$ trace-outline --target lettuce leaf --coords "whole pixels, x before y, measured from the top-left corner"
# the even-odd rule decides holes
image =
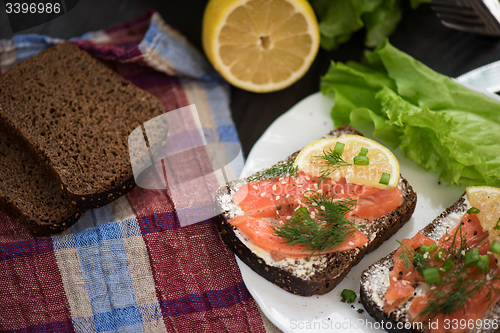
[[[460,186],[481,185],[500,186],[500,101],[490,98],[483,94],[469,89],[434,71],[410,56],[392,46],[388,41],[384,41],[376,50],[366,52],[362,63],[350,62],[346,64],[333,62],[325,76],[321,80],[321,90],[323,94],[335,96],[335,103],[331,115],[336,126],[346,122],[355,126],[370,124],[374,124],[374,135],[383,139],[389,146],[401,148],[408,157],[424,168],[437,171],[443,181]]]
[[[400,0],[309,0],[318,18],[321,38],[321,45],[324,49],[329,50],[335,49],[340,45],[348,41],[353,33],[365,27],[366,28],[365,45],[368,47],[375,47],[393,32],[401,19],[402,13],[400,6]],[[432,1],[430,0],[410,0],[412,8],[416,8],[422,3]]]

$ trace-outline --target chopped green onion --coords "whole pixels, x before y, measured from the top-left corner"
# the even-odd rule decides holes
[[[364,147],[362,147],[358,155],[359,156],[366,156],[368,152],[368,149]]]
[[[500,254],[500,242],[499,242],[495,240],[491,243],[490,249],[489,247],[489,251],[496,254]]]
[[[434,257],[434,260],[437,261],[441,261],[443,258],[447,251],[446,249],[442,248],[438,250]]]
[[[479,209],[475,207],[472,207],[468,209],[467,212],[469,214],[476,214],[480,213],[480,210]]]
[[[500,217],[496,223],[495,228],[496,230],[500,230]]]
[[[309,212],[307,208],[305,207],[301,207],[296,210],[295,210],[294,214],[294,218],[298,221],[303,221],[308,215],[309,217]]]
[[[383,172],[379,181],[380,184],[388,185],[390,180],[391,175],[388,173]]]
[[[341,293],[342,298],[347,302],[349,303],[353,303],[355,300],[357,296],[355,292],[351,290],[347,289],[344,289]]]
[[[473,267],[479,260],[479,249],[476,248],[469,251],[465,254],[464,261],[464,265],[467,267]]]
[[[341,156],[344,150],[345,144],[340,142],[335,143],[334,152],[338,154],[340,156]]]
[[[490,257],[487,255],[483,255],[479,257],[479,261],[476,264],[477,269],[483,273],[483,274],[487,274],[489,272],[490,266]]]
[[[439,269],[441,271],[446,272],[452,270],[454,268],[454,264],[452,260],[446,260],[441,266]]]
[[[432,267],[431,268],[427,268],[423,270],[423,275],[426,282],[426,283],[431,284],[439,283],[442,281],[440,273],[438,268]]]
[[[360,166],[369,165],[369,161],[368,157],[364,156],[355,156],[353,160],[354,164]]]
[[[427,246],[423,244],[420,246],[419,251],[420,254],[431,253],[432,253],[437,250],[437,246],[436,243],[430,244],[432,245]]]

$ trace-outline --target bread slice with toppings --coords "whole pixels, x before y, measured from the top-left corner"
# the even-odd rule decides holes
[[[217,225],[222,239],[225,243],[242,261],[256,272],[271,282],[291,293],[304,296],[321,295],[331,291],[366,254],[374,250],[395,233],[409,220],[415,208],[417,197],[407,180],[401,177],[397,186],[401,190],[403,201],[401,205],[389,213],[366,224],[366,226],[358,229],[368,238],[368,242],[361,247],[342,252],[318,255],[303,259],[295,259],[285,258],[277,261],[267,252],[249,242],[239,230],[227,221],[243,213],[234,200],[233,195],[241,186],[249,181],[250,177],[234,181],[219,189],[216,198],[216,203],[223,213],[217,217]],[[337,137],[344,134],[350,134],[363,135],[351,127],[344,124],[324,137]],[[294,159],[298,152],[288,157],[287,161]],[[255,175],[264,173],[264,170]]]
[[[438,320],[433,319],[415,323],[411,322],[409,312],[408,312],[414,298],[423,294],[428,289],[419,286],[415,289],[414,294],[388,314],[384,312],[385,296],[390,284],[389,277],[389,273],[393,270],[394,264],[394,257],[396,250],[369,266],[361,275],[360,299],[364,307],[369,314],[379,322],[385,322],[384,327],[388,332],[407,333],[422,333],[429,332],[431,328],[428,324],[435,325],[441,321],[441,325],[445,324],[444,319]],[[435,241],[439,240],[449,229],[458,224],[461,219],[470,207],[465,192],[455,203],[444,211],[422,230],[423,235]],[[472,326],[468,326],[467,333],[489,333],[498,332],[500,325],[500,306],[498,303],[490,308],[484,316],[477,321],[473,320]],[[462,324],[458,321],[454,324],[450,320],[449,329],[453,325],[458,327]],[[470,325],[469,320],[465,324]]]

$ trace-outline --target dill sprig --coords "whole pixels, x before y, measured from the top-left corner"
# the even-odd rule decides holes
[[[284,162],[279,163],[274,166],[263,171],[248,178],[250,182],[271,179],[278,177],[285,176],[289,176],[289,181],[292,176],[296,176],[298,172],[298,168],[294,164],[295,159],[291,159],[291,160]]]
[[[493,276],[486,275],[482,278],[478,279],[470,279],[467,272],[462,265],[457,268],[444,277],[443,281],[433,290],[431,290],[427,304],[423,311],[418,315],[423,318],[429,315],[434,316],[438,314],[446,315],[450,315],[461,309],[465,310],[466,305],[471,296],[483,290],[483,288],[488,288],[488,293],[487,295],[488,301],[491,297],[492,291],[498,292],[494,285],[500,278],[496,271],[490,272]]]
[[[353,235],[359,226],[348,220],[345,215],[356,207],[356,200],[349,198],[334,201],[326,196],[315,191],[307,191],[304,195],[308,205],[317,209],[318,212],[313,219],[306,207],[298,208],[291,219],[279,227],[274,228],[275,234],[283,239],[291,245],[299,244],[312,251],[311,256],[316,252],[321,252],[336,248],[349,237]]]
[[[444,258],[447,260],[452,260],[456,262],[462,262],[464,258],[464,252],[468,250],[469,248],[465,234],[463,234],[462,229],[464,222],[461,221],[454,234],[451,239],[451,243]],[[450,240],[449,238],[445,240]]]
[[[317,184],[319,184],[331,174],[339,168],[343,166],[350,166],[351,164],[342,159],[340,155],[332,149],[327,151],[323,150],[323,155],[314,156],[314,158],[320,159],[324,162],[320,167],[320,178]]]
[[[402,250],[399,256],[404,261],[404,265],[405,269],[409,270],[412,265],[421,275],[425,268],[430,267],[430,260],[414,250],[407,247],[401,242],[398,240],[396,241],[402,246]]]
[[[461,309],[465,311],[465,307],[468,301],[475,293],[480,292],[484,288],[488,288],[488,300],[491,296],[492,291],[499,292],[493,284],[500,279],[497,268],[478,279],[470,279],[468,270],[464,265],[464,253],[470,248],[467,242],[466,235],[462,230],[463,221],[459,225],[451,238],[444,239],[451,242],[450,246],[443,257],[443,261],[450,260],[454,263],[454,268],[450,271],[443,274],[441,283],[434,285],[434,289],[432,289],[425,307],[418,317],[426,318],[426,316],[434,316],[439,314],[446,315],[450,315]]]

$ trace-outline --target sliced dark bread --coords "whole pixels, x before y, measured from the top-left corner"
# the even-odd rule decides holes
[[[428,331],[428,323],[411,325],[407,312],[411,304],[411,300],[401,305],[392,312],[388,314],[384,313],[384,307],[385,295],[389,285],[389,274],[393,267],[394,263],[393,259],[395,251],[394,251],[368,267],[361,275],[360,299],[367,312],[379,322],[385,322],[384,326],[388,332],[407,333],[423,333]],[[438,240],[450,228],[457,224],[469,207],[465,193],[460,199],[442,213],[422,230],[424,235],[434,240]],[[477,328],[469,330],[468,333],[488,333],[499,332],[500,318],[500,304],[498,304],[490,309],[482,319],[482,323],[486,323],[485,319],[489,320],[490,325],[477,325]]]
[[[48,170],[50,176],[61,185],[71,202],[79,207],[97,207],[105,204],[130,190],[135,185],[128,153],[128,135],[138,126],[164,112],[164,106],[157,98],[133,85],[86,52],[69,43],[63,43],[40,53],[17,65],[0,77],[0,128],[9,135],[21,141],[26,149]]]
[[[339,253],[334,253],[313,257],[309,260],[303,259],[286,259],[279,262],[274,262],[268,258],[264,259],[249,248],[239,236],[238,230],[227,221],[235,216],[236,206],[232,199],[232,195],[243,184],[248,182],[248,178],[230,182],[226,187],[220,188],[217,194],[217,204],[225,212],[217,217],[217,224],[221,237],[227,246],[246,264],[256,272],[271,282],[292,293],[303,296],[320,295],[331,291],[366,254],[376,249],[386,240],[399,230],[401,226],[409,220],[415,208],[417,198],[416,194],[406,180],[401,177],[398,186],[402,191],[404,200],[403,204],[390,213],[367,224],[368,226],[358,229],[367,235],[369,241],[363,247]],[[352,127],[344,125],[329,133],[326,137],[336,137],[343,134],[361,134]],[[294,158],[297,152],[288,158],[288,160]]]
[[[65,193],[58,185],[47,178],[46,173],[30,155],[4,133],[0,131],[0,208],[18,221],[24,224],[34,236],[43,236],[60,232],[72,225],[79,217],[83,215],[83,211],[78,209],[65,198]]]

